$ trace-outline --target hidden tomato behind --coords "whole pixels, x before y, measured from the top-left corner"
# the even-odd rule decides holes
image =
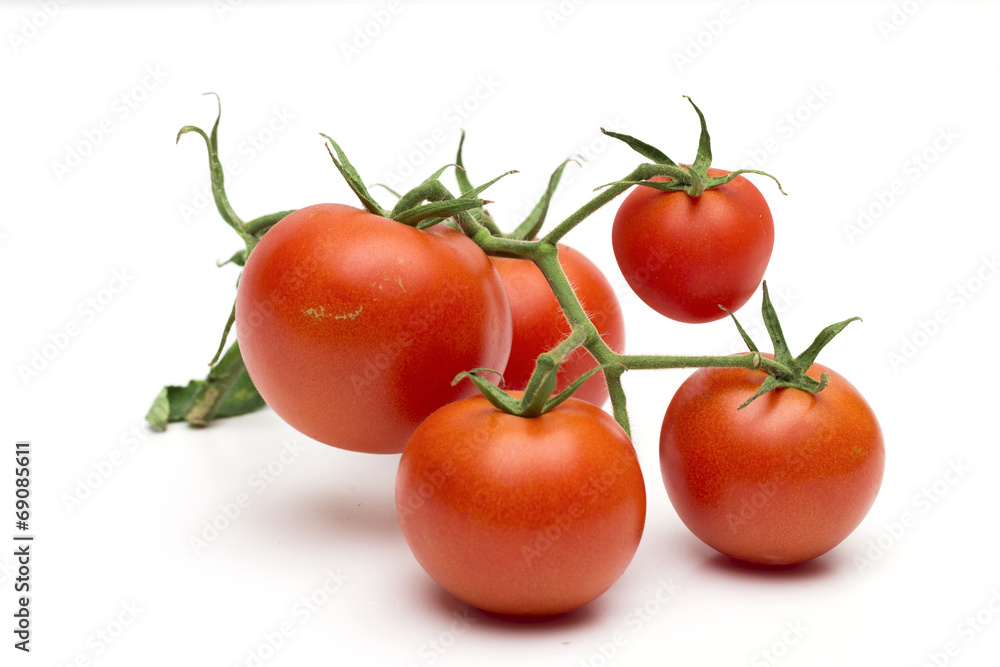
[[[534,369],[537,357],[553,348],[570,334],[570,326],[553,292],[538,267],[532,261],[510,258],[490,257],[508,293],[511,306],[513,333],[511,353],[504,376],[505,387],[510,390],[524,390]],[[623,353],[625,344],[625,326],[624,319],[614,288],[596,265],[582,253],[560,243],[558,249],[559,262],[577,297],[604,341],[614,352]],[[565,389],[575,380],[598,365],[596,360],[581,346],[564,360],[559,369],[556,393]],[[608,399],[608,391],[603,374],[595,373],[574,393],[575,397],[600,405]]]

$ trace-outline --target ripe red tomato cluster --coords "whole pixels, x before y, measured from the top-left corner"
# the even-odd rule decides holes
[[[320,442],[356,452],[402,454],[395,490],[401,529],[419,564],[446,590],[472,605],[506,615],[549,615],[570,611],[598,597],[618,579],[636,553],[645,524],[646,492],[636,453],[625,430],[600,407],[609,396],[602,373],[593,376],[569,399],[536,417],[507,414],[455,375],[477,368],[501,372],[512,396],[519,397],[535,367],[535,359],[571,334],[568,321],[539,267],[523,259],[489,257],[464,233],[441,223],[423,230],[349,206],[321,203],[292,213],[271,228],[249,255],[238,288],[234,320],[246,368],[263,399],[290,425]],[[706,367],[693,373],[675,394],[664,416],[660,440],[661,476],[677,513],[694,534],[723,554],[754,563],[790,564],[817,557],[840,543],[865,516],[879,490],[884,462],[882,435],[873,412],[855,388],[834,372],[816,364],[811,373],[827,373],[830,385],[815,395],[789,387],[772,390],[739,409],[769,375],[763,370]],[[742,306],[759,286],[773,246],[774,229],[767,203],[752,183],[740,176],[698,195],[638,186],[619,207],[612,233],[613,248],[624,277],[644,302],[671,319],[688,323],[712,321]],[[582,306],[613,353],[624,351],[625,323],[613,288],[596,265],[572,248],[558,244],[559,263]],[[596,366],[597,361],[582,347],[560,365],[556,393]]]

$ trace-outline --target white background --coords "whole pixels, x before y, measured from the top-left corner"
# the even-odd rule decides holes
[[[140,9],[126,3],[20,2],[0,8],[2,105],[0,263],[3,324],[2,440],[8,453],[18,438],[33,441],[32,653],[13,650],[13,460],[4,455],[0,510],[1,663],[41,665],[494,665],[993,665],[1000,654],[1000,572],[997,567],[997,384],[994,365],[998,301],[996,184],[999,8],[987,2],[521,2],[279,3],[203,1]],[[552,208],[555,222],[641,161],[632,151],[599,135],[601,125],[641,137],[681,162],[694,159],[698,120],[682,95],[691,95],[708,117],[717,167],[760,167],[778,176],[789,194],[784,198],[767,178],[752,177],[772,205],[777,239],[767,277],[795,352],[828,323],[861,315],[820,357],[863,391],[881,420],[888,463],[881,493],[864,524],[834,551],[801,567],[772,571],[736,565],[697,541],[675,517],[660,481],[656,442],[664,408],[687,371],[636,372],[626,377],[635,442],[646,476],[649,507],[644,539],[628,571],[606,595],[578,612],[541,622],[512,622],[478,612],[441,592],[413,560],[398,530],[392,495],[397,456],[374,457],[340,451],[299,436],[268,410],[198,430],[175,424],[163,435],[143,431],[143,416],[161,386],[203,376],[232,301],[236,269],[214,266],[241,245],[204,197],[208,181],[205,147],[196,135],[173,142],[183,124],[210,128],[217,110],[207,91],[219,92],[223,106],[220,146],[233,205],[244,218],[323,201],[354,202],[329,160],[319,131],[336,137],[368,180],[408,187],[453,158],[460,127],[467,130],[466,163],[476,181],[519,168],[489,192],[495,214],[508,229],[530,208],[555,165],[574,153],[588,158],[583,168],[572,166]],[[632,352],[726,353],[740,348],[731,322],[684,326],[661,319],[627,291],[609,248],[613,203],[565,238],[596,261],[619,288]],[[241,493],[252,501],[206,547],[191,546],[232,505]],[[740,314],[747,329],[760,330],[759,293]],[[262,491],[254,474],[269,465],[280,472]]]

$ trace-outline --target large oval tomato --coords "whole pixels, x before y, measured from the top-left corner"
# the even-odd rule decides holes
[[[445,406],[430,416],[414,433],[402,455],[396,483],[396,507],[403,534],[418,562],[435,581],[460,600],[484,610],[509,615],[550,615],[571,611],[597,598],[618,579],[632,559],[643,532],[646,501],[644,485],[636,454],[626,434],[609,415],[591,403],[572,398],[536,418],[517,417],[496,409],[481,395]]]
[[[513,335],[511,353],[504,376],[506,389],[523,391],[534,369],[537,357],[555,346],[570,334],[570,327],[551,289],[538,267],[530,261],[509,258],[491,257],[509,296],[513,323]],[[579,300],[604,341],[614,352],[624,352],[625,336],[624,318],[613,287],[597,266],[584,255],[572,248],[559,244],[559,261]],[[560,392],[580,376],[595,367],[597,363],[587,350],[581,347],[563,361],[559,369],[556,392]],[[573,395],[601,406],[609,396],[603,374],[597,373],[585,382]]]
[[[772,217],[764,197],[748,179],[738,176],[727,184],[705,191],[697,198],[680,191],[662,191],[640,185],[624,200],[615,217],[612,233],[613,249],[620,268],[632,290],[649,306],[665,316],[681,322],[696,323],[712,321],[726,316],[720,304],[734,311],[746,303],[761,282],[773,248],[774,234]],[[726,175],[724,170],[708,169],[708,176]],[[651,180],[671,180],[663,176]]]
[[[457,373],[479,367],[504,368],[511,344],[510,312],[505,290],[489,259],[473,242],[458,231],[441,225],[423,231],[343,204],[321,204],[294,211],[268,231],[250,255],[240,279],[236,303],[237,336],[249,375],[263,398],[282,419],[307,436],[342,449],[376,453],[399,453],[418,424],[438,407],[476,392],[471,383],[450,384]]]
[[[665,413],[660,436],[661,473],[670,499],[682,521],[702,541],[726,555],[749,562],[770,565],[799,563],[822,555],[837,545],[857,527],[874,503],[883,475],[885,454],[882,433],[872,409],[857,390],[842,376],[817,363],[808,371],[813,378],[828,372],[830,384],[816,395],[792,388],[777,389],[761,396],[742,409],[736,409],[758,389],[766,374],[759,370],[708,368],[697,370],[679,388]]]

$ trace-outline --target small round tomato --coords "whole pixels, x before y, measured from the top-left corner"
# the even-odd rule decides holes
[[[490,257],[509,295],[512,315],[513,333],[511,353],[504,376],[506,389],[523,391],[535,367],[537,357],[555,346],[569,335],[570,327],[556,298],[538,267],[530,261],[510,258]],[[623,353],[625,340],[624,318],[614,289],[598,267],[583,254],[560,243],[558,249],[560,264],[582,305],[604,341],[614,352]],[[595,367],[598,363],[582,346],[565,359],[559,369],[556,392],[561,392],[579,377]],[[597,373],[574,392],[574,396],[601,406],[609,396],[603,374]]]
[[[450,384],[458,373],[480,367],[504,369],[511,343],[511,320],[506,292],[486,254],[460,231],[439,225],[423,231],[346,205],[318,204],[291,213],[267,232],[250,254],[239,282],[236,304],[237,337],[251,380],[269,406],[286,422],[309,437],[343,449],[375,453],[399,453],[420,422],[440,406],[475,393],[471,383]]]
[[[668,496],[681,519],[698,538],[725,555],[753,563],[771,565],[800,563],[822,555],[844,540],[863,520],[875,500],[883,475],[885,455],[882,432],[871,408],[858,391],[842,376],[817,363],[808,370],[812,377],[829,374],[829,385],[815,395],[793,388],[776,389],[761,396],[742,409],[736,409],[758,389],[766,374],[759,370],[708,368],[697,370],[679,388],[665,413],[660,438],[661,469]]]
[[[516,416],[500,411],[480,395],[447,405],[434,413],[415,431],[401,457],[396,484],[396,506],[402,533],[421,567],[446,590],[464,602],[484,610],[507,615],[540,616],[569,612],[597,598],[619,578],[633,558],[644,528],[646,500],[644,484],[636,454],[627,435],[609,415],[591,403],[572,398],[534,419]]]
[[[615,217],[612,233],[613,249],[621,271],[633,291],[649,306],[665,316],[680,322],[693,323],[713,321],[726,316],[719,305],[734,311],[746,303],[761,282],[773,248],[774,234],[772,217],[765,199],[753,184],[742,176],[693,198],[682,191],[662,191],[640,185],[624,200]],[[729,172],[710,168],[708,176],[722,176]],[[655,177],[651,180],[670,181],[665,177]]]

